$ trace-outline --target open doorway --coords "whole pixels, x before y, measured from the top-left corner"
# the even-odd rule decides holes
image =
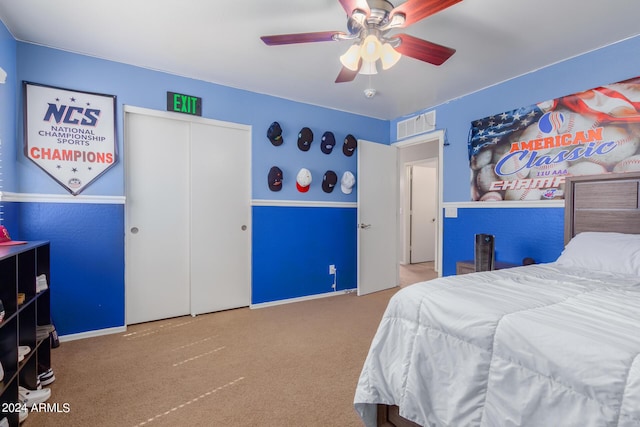
[[[442,269],[441,257],[442,247],[442,216],[441,212],[442,198],[442,150],[444,142],[444,135],[442,131],[438,131],[395,144],[398,148],[399,194],[399,263],[400,285],[403,286],[439,277]]]

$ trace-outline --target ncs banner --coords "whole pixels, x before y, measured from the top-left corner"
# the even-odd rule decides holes
[[[640,76],[628,80],[604,86],[474,121],[471,126],[468,145],[471,174],[471,201],[537,200],[564,199],[564,181],[567,176],[640,171]]]
[[[71,90],[24,82],[25,132],[24,155],[38,166],[73,195],[77,195],[109,169],[117,162],[117,147],[115,135],[115,96]]]

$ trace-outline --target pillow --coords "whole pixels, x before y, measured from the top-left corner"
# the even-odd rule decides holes
[[[560,265],[615,273],[640,276],[640,235],[609,232],[582,232],[572,238],[556,261]]]

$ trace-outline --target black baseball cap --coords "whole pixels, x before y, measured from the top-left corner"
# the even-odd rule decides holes
[[[282,144],[284,140],[282,136],[282,128],[278,122],[273,122],[269,127],[267,131],[267,136],[270,141],[274,146],[278,146]]]
[[[331,193],[337,183],[338,178],[336,173],[332,170],[328,170],[324,175],[322,183],[322,187],[323,191],[327,193]]]
[[[299,149],[303,151],[307,151],[310,149],[313,138],[313,133],[309,127],[303,127],[298,135],[298,139],[297,144]]]
[[[271,191],[280,191],[282,188],[282,184],[283,174],[281,169],[276,166],[272,166],[268,174],[268,186]]]
[[[352,156],[355,151],[357,147],[357,142],[356,138],[352,135],[348,134],[345,138],[343,146],[343,153],[347,156]]]
[[[326,154],[330,154],[336,143],[335,138],[333,133],[329,131],[328,131],[323,134],[321,141],[321,151]]]

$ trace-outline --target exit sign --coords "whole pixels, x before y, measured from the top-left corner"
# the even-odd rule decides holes
[[[167,92],[167,110],[170,111],[182,113],[199,116],[202,116],[202,98],[173,92]]]

